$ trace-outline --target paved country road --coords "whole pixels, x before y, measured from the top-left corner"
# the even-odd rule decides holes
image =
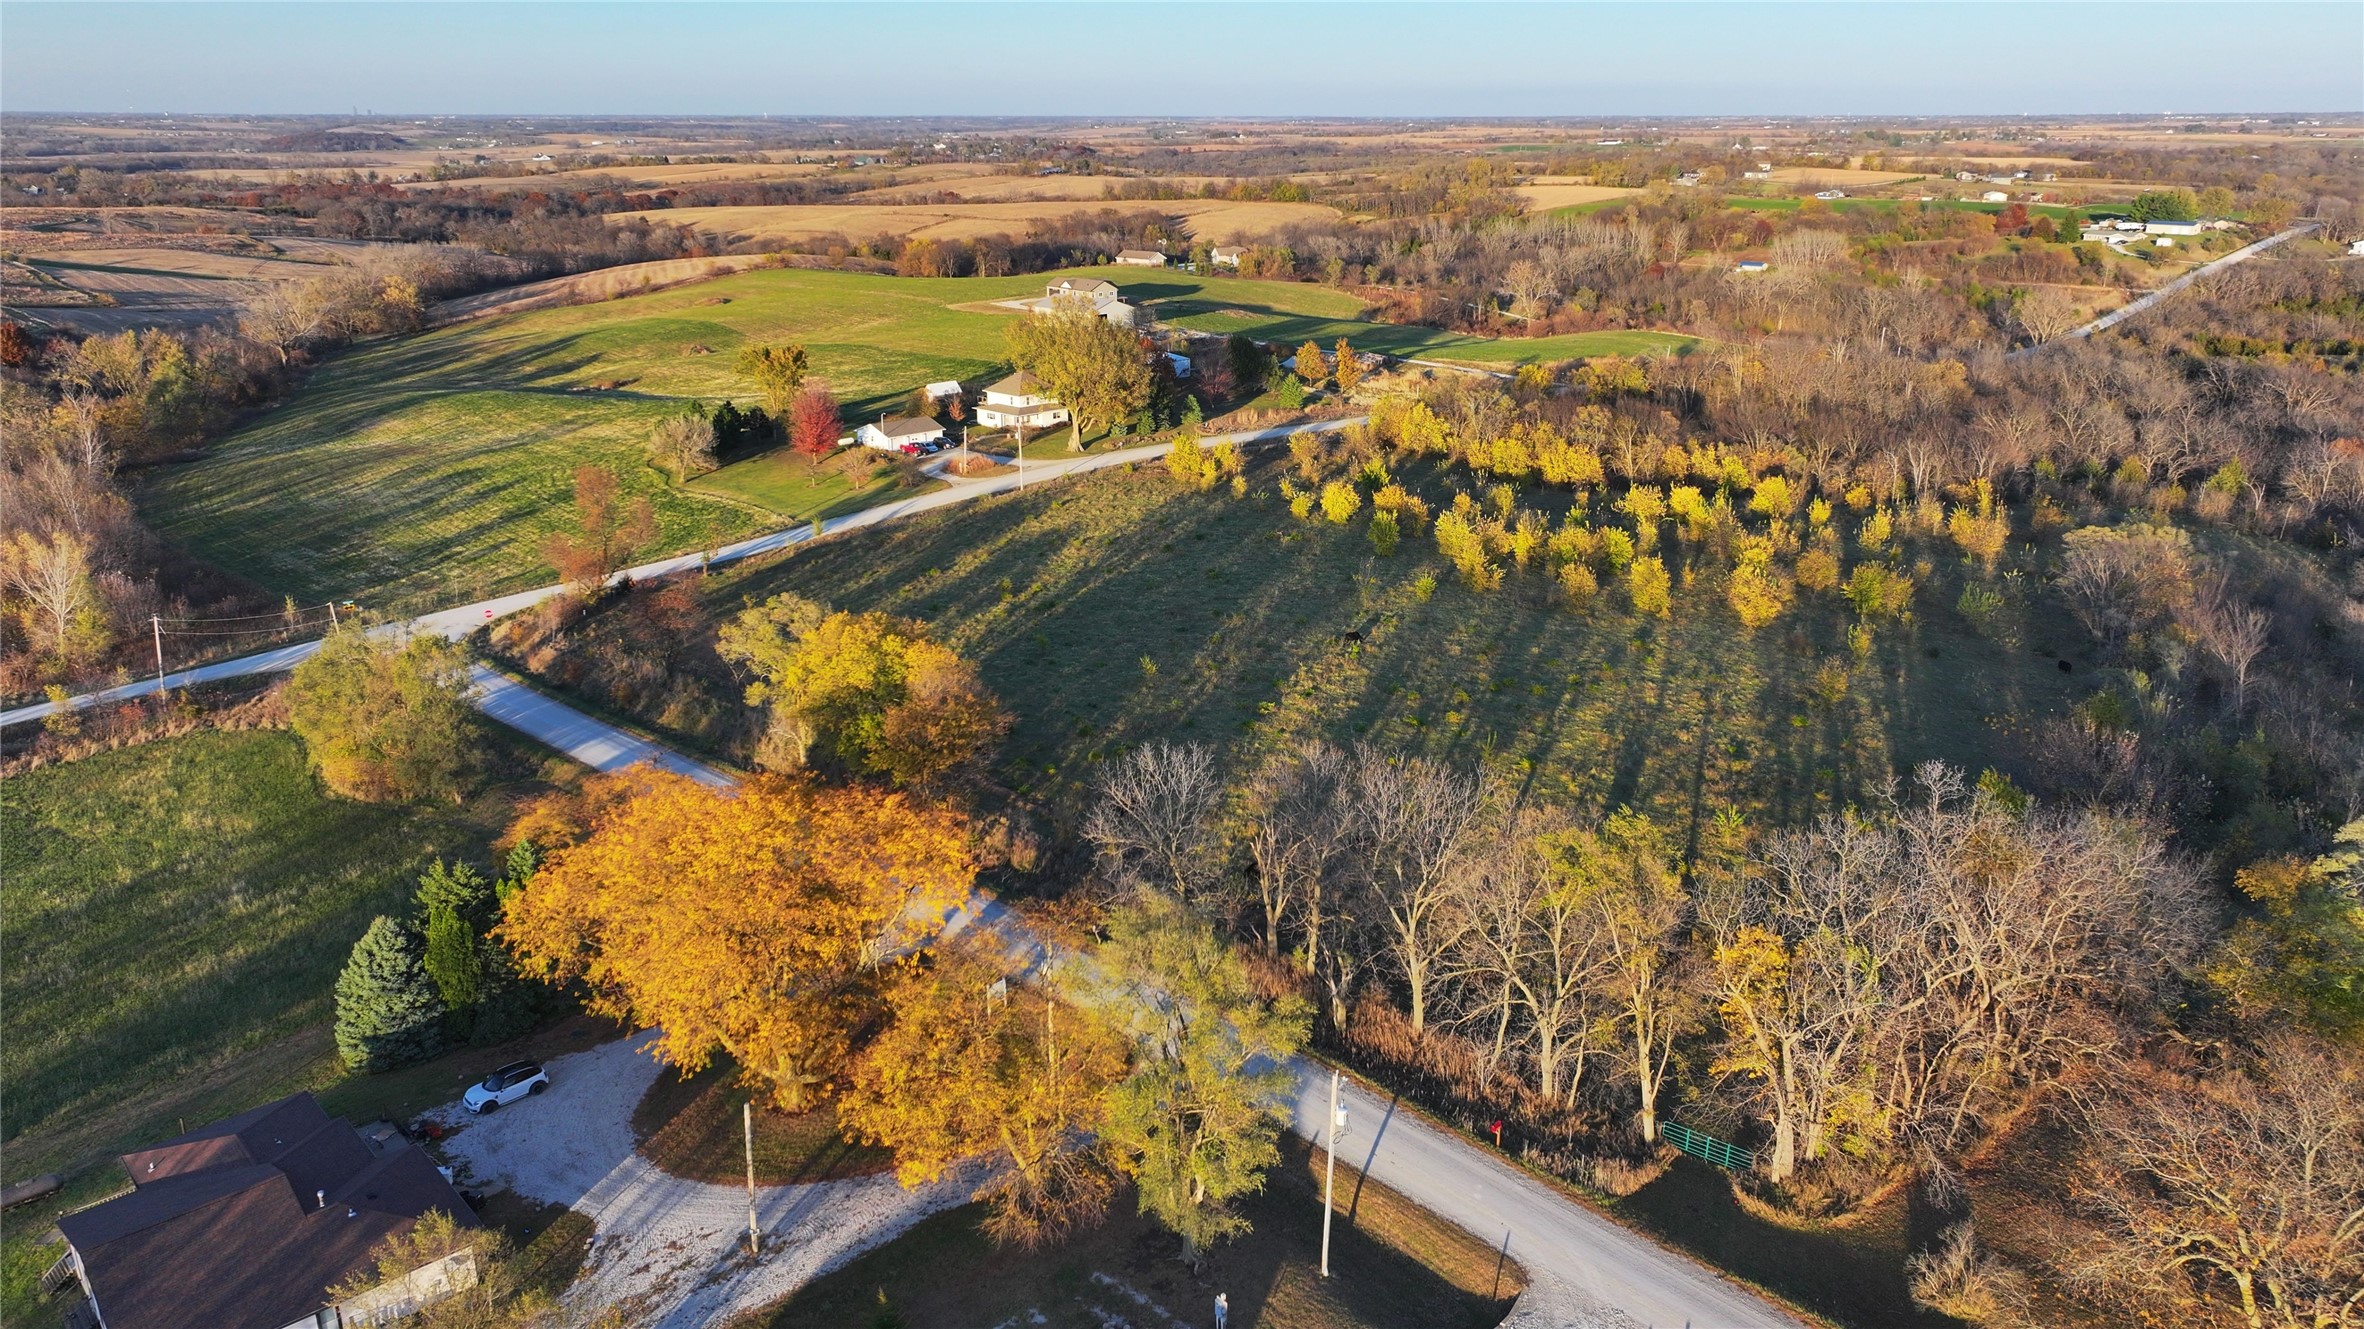
[[[824,533],[833,534],[874,526],[994,494],[1008,492],[1106,468],[1162,459],[1173,447],[1168,443],[1095,453],[1049,462],[1032,462],[980,480],[950,480],[946,489],[880,504],[825,522]],[[76,708],[138,698],[155,692],[238,677],[290,670],[317,651],[318,642],[304,642],[71,697],[63,704]],[[383,627],[382,631],[432,633],[460,640],[488,623],[560,593],[564,587],[551,585],[446,609]],[[731,543],[715,552],[712,564],[726,563],[804,543],[814,537],[807,524]],[[1335,430],[1366,420],[1357,416],[1209,436],[1201,444],[1210,448],[1225,442],[1250,444],[1280,441],[1299,433]],[[641,564],[616,575],[641,581],[698,568],[705,555],[690,553]],[[0,727],[37,721],[58,710],[58,704],[45,701],[0,712]]]
[[[1341,1147],[1341,1159],[1498,1248],[1502,1246],[1530,1272],[1530,1286],[1507,1325],[1514,1329],[1794,1329],[1800,1321],[1705,1266],[1627,1229],[1466,1140],[1438,1129],[1349,1079],[1341,1096],[1351,1122]],[[613,770],[646,760],[723,788],[736,783],[732,776],[579,712],[500,675],[489,675],[499,686],[485,712],[596,769]],[[710,1215],[723,1202],[695,1183],[672,1183],[620,1152],[608,1184],[586,1191],[589,1203],[556,1194],[602,1223],[602,1250],[622,1258],[644,1243],[607,1229],[618,1213],[609,1197],[628,1193],[635,1224],[652,1222],[670,1196],[695,1216],[666,1222],[664,1231],[677,1236],[693,1228],[735,1233],[745,1211],[729,1223]],[[1329,1071],[1300,1057],[1289,1064],[1299,1080],[1291,1128],[1318,1146],[1328,1106]],[[979,923],[1013,953],[1038,952],[1038,945],[997,902],[980,897],[963,906],[947,923],[948,935]],[[875,1241],[891,1240],[908,1222],[948,1201],[933,1193],[915,1209],[899,1208],[885,1194],[848,1183],[846,1199],[879,1218]],[[825,1248],[832,1258],[804,1269],[814,1277],[868,1247],[799,1239],[800,1260]],[[662,1265],[663,1281],[644,1289],[660,1304],[697,1308],[711,1302],[672,1299],[684,1266],[677,1260]],[[747,1279],[743,1270],[724,1281],[734,1295],[755,1287],[786,1291],[772,1278]],[[597,1275],[602,1291],[624,1291],[630,1281],[609,1264]],[[806,1213],[792,1197],[766,1195],[766,1212]],[[712,1258],[734,1268],[725,1251]]]
[[[727,1244],[744,1223],[744,1193],[666,1177],[631,1154],[627,1127],[614,1124],[617,1103],[602,1103],[582,1139],[539,1140],[540,1154],[517,1152],[541,1133],[512,1138],[555,1093],[472,1127],[454,1141],[483,1177],[509,1179],[531,1194],[572,1204],[599,1225],[597,1257],[588,1285],[599,1297],[628,1300],[668,1329],[777,1296],[896,1235],[921,1215],[959,1199],[957,1191],[931,1192],[898,1203],[876,1180],[764,1189],[758,1221],[781,1240],[782,1267],[762,1272],[745,1267]],[[1343,1094],[1351,1122],[1340,1157],[1387,1186],[1507,1252],[1528,1270],[1531,1285],[1506,1325],[1519,1329],[1799,1329],[1800,1320],[1701,1264],[1623,1227],[1466,1140],[1436,1128],[1351,1081]],[[473,675],[484,713],[599,771],[648,762],[722,789],[736,785],[734,776],[589,715],[482,666]],[[829,523],[832,534],[1016,486],[1014,475],[904,500]],[[413,619],[411,629],[464,637],[492,610],[497,617],[556,592],[553,586]],[[1328,1104],[1329,1069],[1299,1057],[1292,1129],[1317,1145]],[[1039,947],[998,903],[979,896],[947,918],[947,935],[978,925],[1018,953]],[[307,643],[189,672],[192,682],[290,668],[315,649]],[[1028,482],[1163,456],[1162,445],[1030,467]],[[621,1043],[588,1055],[621,1080],[636,1080],[616,1056],[648,1065]],[[759,537],[727,551],[736,558],[799,542],[802,531]],[[632,570],[645,577],[697,566],[694,554]],[[39,718],[46,705],[0,714],[0,723]],[[1249,442],[1286,437],[1300,427],[1237,437]],[[615,1094],[626,1123],[638,1088]],[[74,704],[139,694],[116,688]],[[829,1200],[848,1202],[845,1233]]]

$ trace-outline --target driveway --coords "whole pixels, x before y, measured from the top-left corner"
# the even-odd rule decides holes
[[[636,1154],[630,1116],[663,1067],[646,1052],[652,1031],[547,1062],[552,1089],[486,1116],[473,1116],[454,1106],[437,1114],[454,1132],[444,1143],[447,1159],[472,1187],[506,1187],[540,1202],[566,1204],[594,1221],[596,1232],[589,1260],[569,1298],[589,1307],[624,1307],[633,1323],[665,1329],[696,1329],[769,1304],[861,1253],[895,1238],[922,1218],[965,1202],[976,1184],[971,1175],[906,1192],[889,1174],[810,1184],[756,1188],[757,1221],[764,1234],[762,1255],[751,1261],[743,1250],[749,1210],[745,1188],[690,1181],[663,1172]]]

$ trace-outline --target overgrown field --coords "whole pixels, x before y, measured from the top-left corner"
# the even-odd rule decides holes
[[[139,494],[146,518],[208,562],[305,601],[354,596],[389,608],[457,602],[540,583],[552,575],[538,548],[570,519],[571,473],[586,462],[615,468],[629,493],[651,498],[661,525],[650,556],[875,501],[882,482],[826,488],[799,482],[803,465],[770,454],[740,461],[682,489],[647,464],[645,445],[654,423],[689,401],[754,395],[733,365],[747,341],[797,341],[844,401],[850,423],[896,408],[915,385],[941,379],[981,380],[1002,370],[1005,312],[989,302],[1040,291],[1048,278],[908,279],[825,271],[765,270],[603,303],[486,319],[358,348],[323,365],[295,397],[224,441],[206,459],[156,472]],[[1602,332],[1516,342],[1359,321],[1363,303],[1342,291],[1308,285],[1096,268],[1177,325],[1293,343],[1349,337],[1363,349],[1490,362],[1669,349],[1688,339],[1648,332]]]
[[[1254,1223],[1254,1235],[1215,1246],[1195,1272],[1179,1262],[1176,1238],[1134,1211],[1130,1191],[1120,1194],[1109,1220],[1041,1253],[996,1248],[976,1228],[983,1207],[967,1206],[924,1221],[901,1238],[806,1286],[768,1316],[749,1318],[748,1328],[788,1329],[893,1324],[915,1329],[1013,1323],[1059,1329],[1092,1329],[1118,1323],[1209,1324],[1215,1294],[1228,1294],[1231,1325],[1268,1329],[1478,1329],[1498,1323],[1523,1285],[1523,1270],[1486,1244],[1342,1166],[1336,1178],[1340,1213],[1333,1221],[1330,1279],[1320,1277],[1321,1215],[1319,1156],[1292,1138],[1283,1138],[1284,1163],[1239,1207]],[[1162,1319],[1141,1304],[1142,1297],[1163,1310]]]
[[[2006,719],[2055,713],[2089,690],[2085,634],[2043,597],[2011,612],[2020,644],[2005,648],[1954,611],[1964,573],[1950,558],[1930,562],[1910,622],[1880,627],[1864,657],[1847,643],[1852,614],[1834,592],[1807,593],[1788,615],[1751,637],[1715,590],[1676,586],[1670,620],[1637,618],[1612,591],[1582,611],[1568,608],[1539,573],[1515,574],[1502,591],[1469,591],[1421,537],[1390,558],[1374,554],[1362,526],[1296,521],[1276,493],[1281,463],[1269,458],[1250,472],[1251,497],[1186,492],[1153,463],[969,505],[719,573],[700,587],[705,621],[672,680],[602,669],[600,662],[641,658],[630,604],[611,611],[543,665],[544,676],[632,712],[679,741],[745,759],[759,724],[711,649],[712,626],[747,602],[787,590],[856,610],[881,609],[922,619],[970,659],[1016,714],[1001,770],[1022,795],[1066,807],[1104,758],[1152,737],[1213,741],[1233,766],[1303,737],[1356,740],[1508,770],[1528,795],[1594,813],[1628,804],[1688,827],[1725,804],[1788,825],[1860,800],[1893,771],[1935,757],[1970,768],[2011,764]],[[1438,496],[1452,477],[1432,472],[1399,476]]]
[[[547,756],[516,739],[495,737],[492,764],[503,783],[461,808],[378,807],[329,797],[307,767],[301,742],[288,731],[199,732],[31,771],[0,782],[0,906],[8,920],[0,986],[0,1075],[5,1077],[10,1179],[173,1131],[176,1115],[234,1110],[316,1079],[327,1040],[290,1039],[330,1019],[334,977],[372,915],[406,908],[420,869],[437,856],[487,860],[487,844],[504,822],[514,794],[537,778]],[[233,1062],[244,1065],[221,1103],[174,1101],[178,1092],[217,1078]]]

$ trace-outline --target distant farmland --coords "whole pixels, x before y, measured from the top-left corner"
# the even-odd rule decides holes
[[[939,204],[845,204],[680,208],[610,214],[610,220],[641,219],[660,225],[685,226],[748,241],[796,241],[834,234],[856,239],[884,236],[942,239],[966,239],[995,234],[1021,235],[1039,220],[1109,209],[1128,214],[1150,212],[1183,217],[1192,237],[1217,243],[1262,235],[1286,223],[1337,220],[1337,210],[1316,204],[1220,200],[1118,201],[1093,199]]]

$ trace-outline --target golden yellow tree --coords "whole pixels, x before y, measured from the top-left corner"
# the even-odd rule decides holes
[[[979,760],[1007,729],[1010,719],[967,661],[927,638],[925,625],[879,613],[835,612],[797,596],[781,594],[741,612],[718,633],[718,653],[757,675],[745,696],[751,704],[770,704],[773,719],[757,759],[770,769],[799,769],[818,742],[849,770],[886,776],[904,785],[927,785]]]
[[[1125,1047],[1105,1025],[1041,987],[1008,981],[1007,967],[992,956],[964,949],[941,952],[930,967],[905,969],[888,988],[889,1021],[858,1062],[838,1111],[845,1128],[895,1151],[897,1179],[908,1188],[936,1181],[963,1159],[985,1157],[994,1165],[975,1196],[990,1206],[984,1228],[998,1241],[1030,1248],[1051,1243],[1104,1214],[1116,1182],[1092,1143],[1106,1091],[1126,1070]]]
[[[759,775],[733,795],[672,775],[650,775],[647,790],[609,809],[583,841],[557,851],[508,903],[498,932],[526,973],[555,984],[583,982],[593,1012],[660,1029],[658,1055],[689,1072],[725,1052],[785,1110],[800,1111],[839,1073],[854,1033],[875,1009],[875,987],[885,970],[932,940],[945,914],[968,896],[974,876],[965,825],[953,814],[914,807],[900,794]]]

